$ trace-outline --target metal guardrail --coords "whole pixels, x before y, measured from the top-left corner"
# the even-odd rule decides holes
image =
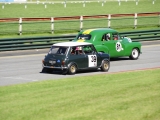
[[[126,32],[122,32],[120,33],[122,37],[123,35],[124,37],[127,36],[131,38],[133,42],[135,42],[140,41],[138,42],[145,41],[160,40],[160,29],[155,29],[157,30],[148,30],[138,31]]]
[[[4,39],[0,39],[0,51],[4,51],[19,50],[35,49],[37,49],[50,48],[52,44],[59,42],[69,41],[74,39],[76,35],[61,35],[63,36],[58,36],[42,37],[38,37],[22,38],[14,38]]]
[[[72,34],[74,35],[63,35],[59,36],[41,37],[24,38],[4,39],[0,39],[0,51],[4,51],[19,50],[37,49],[39,49],[50,48],[52,44],[59,42],[71,41],[72,40],[76,37],[76,34]],[[160,40],[160,29],[156,30],[149,30],[139,31],[125,32],[121,32],[120,35],[125,37],[126,36],[131,38],[133,42],[140,41],[140,42],[143,41]]]
[[[148,35],[155,35],[160,34],[160,29],[155,29],[157,30],[149,30],[139,31],[125,32],[121,32],[121,35],[133,36],[137,36]]]

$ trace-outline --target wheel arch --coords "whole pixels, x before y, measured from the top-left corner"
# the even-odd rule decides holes
[[[133,47],[131,50],[130,54],[131,54],[133,49],[137,49],[140,55],[140,51],[139,47]]]
[[[133,60],[137,60],[139,58],[140,54],[140,49],[138,47],[134,47],[134,49],[133,47],[129,56],[129,58]],[[138,53],[137,56],[133,56],[136,55],[134,51],[135,50],[137,50]]]
[[[102,71],[104,71],[108,72],[110,68],[110,60],[106,59],[104,59],[104,61],[103,59],[100,67]],[[105,62],[106,64],[107,62],[107,68],[106,66]]]
[[[110,66],[110,60],[108,59],[103,59],[100,66],[101,67],[104,61],[108,61],[108,62]]]
[[[75,65],[78,70],[78,66],[76,62],[70,62],[68,65],[68,69],[72,64],[76,64]]]
[[[132,46],[128,45],[125,47],[125,51],[124,56],[128,56],[131,55],[132,51],[132,50],[136,48],[140,54],[140,48],[137,46]]]

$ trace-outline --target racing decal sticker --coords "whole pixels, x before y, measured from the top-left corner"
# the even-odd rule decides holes
[[[60,60],[58,60],[56,61],[60,63]]]
[[[82,33],[84,34],[88,34],[94,30],[96,29],[88,29],[90,30],[86,30]]]
[[[122,46],[120,42],[117,42],[116,45],[116,51],[121,52],[119,51],[123,50]]]
[[[88,66],[91,67],[97,67],[97,56],[95,55],[88,55]]]
[[[76,42],[84,42],[85,40],[80,39]]]

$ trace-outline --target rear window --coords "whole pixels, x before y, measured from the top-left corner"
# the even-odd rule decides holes
[[[49,54],[58,54],[62,55],[66,54],[68,47],[62,47],[56,46],[52,46],[49,52]]]
[[[90,34],[79,34],[79,37],[78,35],[77,39],[86,40],[90,40],[91,36]]]

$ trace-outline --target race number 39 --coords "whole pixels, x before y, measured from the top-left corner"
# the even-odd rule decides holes
[[[88,64],[89,62],[88,66],[91,67],[96,67],[97,65],[97,56],[95,55],[88,55]]]

